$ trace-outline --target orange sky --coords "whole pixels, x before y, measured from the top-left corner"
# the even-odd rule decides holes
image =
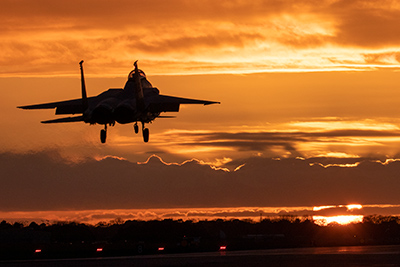
[[[399,66],[400,56],[400,4],[396,1],[211,1],[123,1],[53,1],[3,0],[0,14],[0,89],[3,94],[0,107],[1,114],[0,153],[10,153],[55,153],[63,158],[76,163],[89,159],[100,159],[110,156],[134,162],[144,162],[154,153],[168,163],[175,162],[180,163],[195,158],[202,164],[225,168],[231,171],[255,158],[300,158],[304,159],[317,158],[314,163],[327,168],[334,166],[351,169],[361,162],[397,162],[400,150]],[[82,123],[70,124],[44,125],[39,121],[55,118],[52,110],[34,111],[18,110],[16,106],[76,98],[80,96],[78,61],[85,59],[85,70],[88,95],[96,95],[109,88],[123,87],[133,62],[137,59],[151,82],[164,94],[219,101],[221,105],[181,107],[176,119],[157,119],[150,126],[150,143],[144,144],[141,137],[134,135],[131,125],[117,125],[109,130],[107,145],[100,144],[99,137],[100,126],[89,126]],[[362,204],[400,204],[392,198],[373,203],[361,198]],[[340,204],[352,198],[341,198],[328,203],[314,203],[319,205]]]
[[[27,76],[76,75],[76,63],[83,58],[88,62],[89,74],[119,76],[125,75],[127,67],[136,59],[143,60],[142,67],[153,74],[226,73],[271,72],[315,70],[321,71],[342,70],[374,70],[378,68],[395,69],[399,67],[398,57],[400,5],[397,1],[337,1],[333,0],[319,1],[218,1],[188,1],[182,0],[160,1],[59,1],[42,0],[33,2],[4,0],[0,13],[1,30],[0,62],[2,76]]]

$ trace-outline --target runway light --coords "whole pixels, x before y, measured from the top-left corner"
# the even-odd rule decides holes
[[[222,251],[226,250],[226,246],[220,246],[219,250]]]
[[[103,250],[103,248],[97,248],[96,251],[98,252],[102,252]]]
[[[43,250],[40,249],[37,249],[36,248],[35,253],[39,253]]]
[[[159,246],[158,251],[164,251],[165,248],[164,247],[160,247]]]

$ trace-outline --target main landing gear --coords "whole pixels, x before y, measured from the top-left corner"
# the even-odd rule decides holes
[[[144,123],[142,121],[142,129],[143,139],[146,144],[149,140],[149,129],[144,127]],[[105,124],[104,129],[103,128],[100,132],[100,137],[101,143],[105,143],[106,142],[107,134],[107,124]],[[139,132],[139,127],[137,123],[135,123],[134,126],[134,130],[136,134]],[[112,124],[109,125],[113,126]]]
[[[142,122],[142,131],[144,143],[145,142],[147,143],[149,139],[149,129],[144,127],[144,122]],[[134,130],[136,134],[139,132],[139,127],[137,123],[137,121],[134,125]]]
[[[143,138],[144,142],[145,142],[147,143],[149,139],[149,129],[147,128],[143,128]]]

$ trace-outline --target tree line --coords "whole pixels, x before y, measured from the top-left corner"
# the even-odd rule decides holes
[[[147,221],[130,220],[126,221],[116,220],[109,223],[99,223],[95,226],[76,222],[34,223],[25,224],[18,222],[12,224],[5,221],[0,222],[0,259],[19,259],[42,258],[114,256],[164,253],[176,253],[230,250],[239,250],[328,246],[381,245],[400,245],[400,218],[396,216],[375,216],[365,216],[362,222],[343,225],[333,223],[326,226],[316,225],[311,218],[299,218],[291,217],[276,219],[264,219],[259,222],[248,220],[224,220],[220,219],[208,221],[174,220],[170,219]]]

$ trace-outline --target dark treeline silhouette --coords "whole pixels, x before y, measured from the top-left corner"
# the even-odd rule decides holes
[[[192,221],[174,220],[168,219],[160,221],[126,221],[116,220],[110,223],[100,223],[96,225],[89,225],[73,222],[59,222],[51,224],[38,224],[34,222],[27,225],[18,222],[13,224],[4,221],[0,222],[0,260],[15,259],[114,256],[164,253],[177,253],[228,250],[238,250],[327,246],[376,245],[400,245],[400,217],[365,216],[362,223],[356,223],[345,225],[331,224],[327,226],[321,226],[306,218],[282,218],[278,220],[265,219],[260,222],[256,222],[248,220],[234,220]]]

